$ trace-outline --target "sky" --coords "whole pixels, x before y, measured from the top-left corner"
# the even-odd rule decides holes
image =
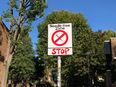
[[[116,33],[116,0],[47,0],[47,7],[44,12],[44,16],[40,19],[34,22],[33,21],[32,28],[33,28],[31,33],[30,34],[30,35],[32,39],[34,49],[36,49],[36,44],[38,40],[37,35],[38,37],[38,34],[37,25],[41,23],[43,21],[44,21],[46,16],[54,11],[57,11],[64,10],[76,13],[82,13],[90,26],[91,27],[93,31],[101,30],[105,31],[103,30],[110,30],[108,29],[115,31]],[[0,0],[0,16],[2,13],[2,11],[6,9],[7,7],[8,9],[8,0]],[[5,22],[5,24],[6,24],[8,28],[9,26],[9,24]]]

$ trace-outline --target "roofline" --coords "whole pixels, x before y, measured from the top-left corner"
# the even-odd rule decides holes
[[[0,21],[2,25],[3,24],[5,28],[8,32],[10,31],[7,27],[3,21]]]

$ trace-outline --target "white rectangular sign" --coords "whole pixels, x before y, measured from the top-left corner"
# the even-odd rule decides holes
[[[70,23],[61,23],[57,24],[48,24],[48,55],[72,55],[72,24]]]

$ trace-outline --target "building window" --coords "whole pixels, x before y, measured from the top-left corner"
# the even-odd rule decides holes
[[[5,58],[4,60],[4,55],[3,57],[0,50],[0,61],[3,62],[4,62]]]
[[[2,37],[2,31],[0,29],[0,45],[2,45],[3,38]]]
[[[1,55],[1,50],[0,52],[0,57]]]
[[[4,37],[0,36],[0,47],[2,44],[3,38]]]
[[[2,36],[2,31],[0,29],[0,36]]]

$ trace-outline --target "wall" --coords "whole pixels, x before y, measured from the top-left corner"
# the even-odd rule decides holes
[[[8,30],[2,21],[0,21],[0,87],[3,87],[3,85],[2,85],[4,81],[3,82],[5,74],[6,73],[2,73],[5,71],[5,66],[6,68],[5,63],[6,59],[7,61],[8,51],[8,37],[9,39],[8,34]]]

